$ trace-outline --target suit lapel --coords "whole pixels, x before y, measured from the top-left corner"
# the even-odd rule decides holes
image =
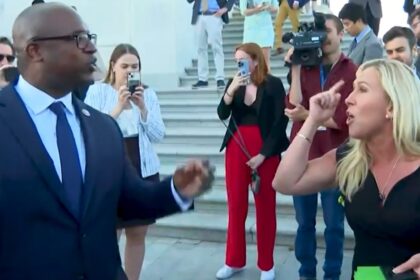
[[[52,160],[44,146],[35,125],[32,120],[27,110],[25,105],[19,95],[14,89],[14,85],[10,85],[1,92],[0,97],[0,118],[3,118],[5,123],[9,128],[22,148],[26,153],[35,167],[42,176],[46,183],[46,185],[53,194],[70,214],[74,217],[68,203],[64,189],[57,174]]]
[[[95,143],[99,143],[96,135],[95,130],[93,119],[90,112],[91,109],[78,99],[73,96],[73,104],[77,115],[81,125],[83,138],[84,140],[86,155],[86,160],[85,177],[84,186],[81,205],[82,209],[82,220],[87,213],[87,212],[91,198],[95,190],[94,186],[95,186],[96,169],[94,168],[98,163],[97,158],[95,154]]]

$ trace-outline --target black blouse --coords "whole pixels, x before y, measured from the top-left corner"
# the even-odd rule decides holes
[[[414,255],[420,252],[420,166],[416,171],[397,182],[388,195],[388,196],[383,206],[379,196],[380,194],[373,174],[369,171],[366,179],[363,185],[353,197],[351,202],[347,200],[345,202],[345,212],[348,222],[354,233],[355,239],[355,245],[353,261],[353,270],[360,266],[389,266],[394,267],[406,261]],[[344,154],[347,146],[343,145],[337,149],[337,159],[341,158]]]
[[[258,87],[256,100],[252,106],[248,109],[256,110],[257,123],[260,129],[263,141],[263,145],[260,153],[267,157],[281,154],[288,146],[289,142],[286,133],[286,128],[288,123],[288,119],[284,112],[285,106],[285,91],[281,80],[275,76],[268,75],[263,83]],[[240,121],[249,110],[244,111],[242,106],[245,94],[246,86],[241,86],[236,92],[231,104],[227,105],[222,98],[217,109],[218,116],[222,121],[232,116],[235,120],[238,126]],[[227,130],[220,150],[222,151],[231,137],[231,133]],[[236,128],[231,117],[228,127],[233,134]],[[227,89],[233,80],[230,79],[225,89]]]

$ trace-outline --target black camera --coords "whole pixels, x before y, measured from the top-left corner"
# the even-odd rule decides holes
[[[322,60],[322,46],[326,38],[325,18],[323,14],[314,12],[313,14],[314,18],[314,22],[310,23],[303,23],[299,26],[298,33],[294,33],[290,32],[284,34],[281,40],[285,43],[291,43],[294,48],[293,54],[291,58],[292,65],[312,66],[316,66],[321,64]]]

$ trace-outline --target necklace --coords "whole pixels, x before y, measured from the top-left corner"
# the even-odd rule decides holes
[[[384,203],[387,197],[386,193],[389,187],[388,184],[397,165],[401,158],[401,156],[399,156],[396,161],[395,161],[393,166],[389,173],[384,185],[382,192],[381,192],[378,187],[379,193],[379,198],[382,204],[383,203]]]

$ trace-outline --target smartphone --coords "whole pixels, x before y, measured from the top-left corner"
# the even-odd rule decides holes
[[[403,273],[395,274],[392,271],[393,267],[383,266],[382,265],[381,270],[386,280],[414,280],[418,279],[417,276],[417,274],[412,270],[407,271]]]
[[[249,64],[248,60],[244,59],[238,61],[238,69],[241,76],[249,76]]]
[[[127,82],[127,86],[130,93],[133,94],[136,90],[137,87],[141,85],[140,72],[139,72],[135,71],[137,72],[132,72],[128,73]]]
[[[8,83],[13,82],[18,78],[19,74],[17,67],[7,67],[9,68],[5,68],[1,71],[3,71],[3,74],[5,81],[10,82]]]

